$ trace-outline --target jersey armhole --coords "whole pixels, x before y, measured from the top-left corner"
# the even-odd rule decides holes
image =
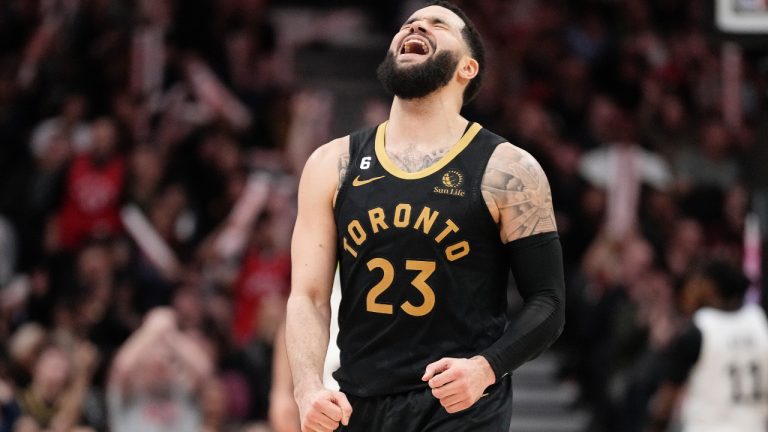
[[[333,208],[335,217],[338,209],[351,182],[355,175],[357,168],[360,164],[360,157],[362,149],[367,141],[371,139],[372,134],[375,134],[376,127],[357,131],[350,134],[348,148],[349,159],[346,172],[343,179],[339,185]]]
[[[493,139],[488,147],[488,155],[485,159],[484,163],[478,167],[478,181],[475,193],[480,204],[483,208],[483,212],[488,222],[493,226],[497,227],[497,232],[500,242],[501,240],[501,235],[498,229],[499,228],[499,224],[494,218],[483,195],[482,188],[484,178],[487,167],[493,154],[499,146],[509,141],[502,137],[492,133],[483,127],[480,133],[489,133]]]

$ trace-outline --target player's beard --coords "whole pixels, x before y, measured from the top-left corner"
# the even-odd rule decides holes
[[[397,66],[393,52],[389,51],[377,70],[377,76],[387,91],[402,99],[415,99],[424,97],[448,84],[452,78],[458,64],[459,58],[451,52],[444,51],[434,55],[420,64],[405,66]]]

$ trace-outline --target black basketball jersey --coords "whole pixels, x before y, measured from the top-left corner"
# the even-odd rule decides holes
[[[481,181],[488,161],[496,146],[506,140],[473,123],[459,142],[437,163],[419,172],[409,173],[397,168],[384,151],[385,123],[378,127],[354,133],[350,137],[350,160],[346,175],[338,193],[334,211],[338,235],[337,254],[340,264],[342,295],[339,311],[340,368],[333,374],[343,391],[359,396],[391,394],[425,387],[421,379],[427,364],[444,357],[469,357],[490,346],[501,336],[506,324],[506,290],[509,267],[497,227],[481,195]]]

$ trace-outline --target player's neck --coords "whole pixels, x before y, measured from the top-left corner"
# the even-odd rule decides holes
[[[404,100],[396,97],[393,102],[387,127],[386,142],[392,146],[409,145],[416,145],[420,147],[428,147],[441,148],[455,143],[462,134],[467,124],[467,120],[460,115],[461,101],[454,100],[445,92],[437,92],[426,97],[412,100]]]

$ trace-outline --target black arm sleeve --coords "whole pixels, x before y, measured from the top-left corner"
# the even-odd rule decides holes
[[[683,332],[669,349],[667,359],[667,380],[677,385],[683,385],[687,379],[691,371],[699,358],[702,344],[702,333],[695,325],[691,325],[687,330]]]
[[[565,320],[565,290],[562,251],[557,232],[549,232],[528,237],[511,242],[507,246],[509,254],[511,269],[524,304],[522,311],[509,325],[499,340],[479,354],[486,358],[494,371],[497,380],[514,370],[530,359],[535,358],[555,341],[562,331]]]

